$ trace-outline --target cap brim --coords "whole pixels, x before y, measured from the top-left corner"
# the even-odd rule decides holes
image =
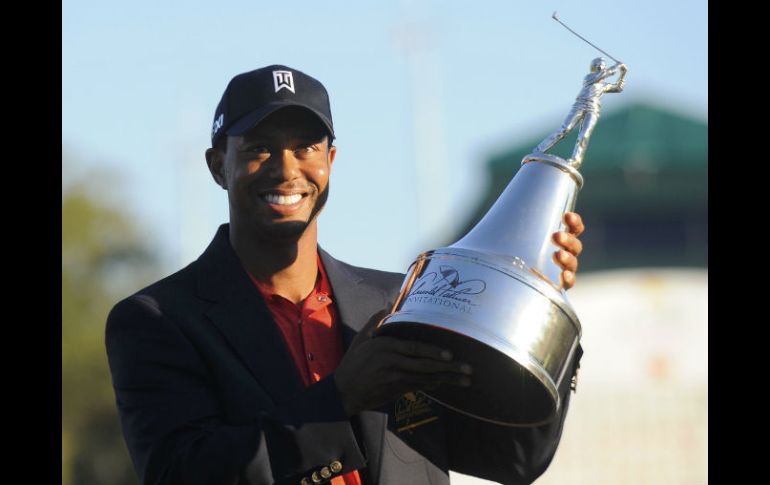
[[[279,102],[272,102],[257,110],[253,111],[242,117],[225,131],[227,135],[236,136],[243,134],[255,126],[269,115],[280,109],[291,106],[301,107],[309,111],[317,116],[328,130],[333,138],[335,137],[332,126],[331,121],[326,118],[322,113],[304,104],[290,101],[281,101]]]

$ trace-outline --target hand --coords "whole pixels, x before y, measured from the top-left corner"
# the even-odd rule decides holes
[[[334,373],[335,382],[345,411],[348,416],[358,414],[361,410],[373,409],[383,404],[394,400],[407,392],[435,388],[442,384],[470,386],[471,367],[467,364],[454,361],[450,352],[433,345],[390,337],[372,337],[379,321],[389,313],[383,310],[372,317],[364,328],[356,337]]]
[[[620,65],[619,63],[619,67],[623,73],[627,72],[627,66],[625,64],[621,63]]]
[[[578,266],[578,261],[577,257],[581,254],[583,247],[581,242],[578,238],[584,231],[584,226],[581,216],[574,212],[566,212],[563,219],[568,228],[568,232],[560,232],[554,233],[553,238],[554,242],[562,248],[554,253],[554,261],[562,268],[561,279],[561,284],[563,288],[568,289],[572,288],[576,281],[576,273]]]

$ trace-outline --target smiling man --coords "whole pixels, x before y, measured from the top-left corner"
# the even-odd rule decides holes
[[[228,192],[230,224],[223,224],[202,256],[187,267],[119,302],[107,317],[106,346],[125,439],[141,483],[164,484],[421,484],[447,484],[449,469],[505,483],[530,483],[547,468],[558,444],[569,399],[569,378],[560,390],[565,405],[551,424],[530,428],[506,428],[476,421],[438,406],[418,391],[443,386],[469,386],[474,369],[437,346],[385,337],[371,338],[375,324],[386,314],[397,294],[404,275],[354,267],[336,260],[317,245],[318,216],[329,195],[329,182],[336,151],[328,94],[320,82],[295,69],[276,65],[237,75],[227,87],[213,118],[212,147],[206,151],[206,163],[215,182]],[[555,253],[566,288],[574,284],[583,225],[577,213],[564,216],[570,232],[554,234],[554,241],[563,248]]]

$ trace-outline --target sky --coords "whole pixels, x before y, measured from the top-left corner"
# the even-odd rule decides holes
[[[625,91],[602,98],[603,113],[636,102],[647,102],[702,121],[708,121],[707,0],[614,0],[548,1],[375,1],[361,2],[296,0],[291,2],[178,0],[117,2],[62,0],[62,117],[63,189],[78,179],[136,217],[144,229],[148,246],[155,249],[167,274],[196,259],[228,216],[226,193],[214,183],[204,162],[214,111],[227,83],[234,75],[271,64],[284,64],[318,78],[329,91],[338,152],[331,175],[329,202],[319,218],[319,243],[334,256],[353,264],[403,273],[418,253],[432,248],[462,226],[486,190],[486,160],[507,147],[556,130],[572,104],[592,58],[603,55],[550,18],[553,12],[574,30],[629,67]],[[590,144],[584,163],[590,163]]]

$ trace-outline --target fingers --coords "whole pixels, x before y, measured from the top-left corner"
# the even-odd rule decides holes
[[[568,228],[570,233],[574,234],[576,236],[580,236],[584,231],[585,227],[581,217],[578,213],[574,212],[565,212],[563,219]]]
[[[454,360],[451,351],[423,342],[382,337],[380,342],[386,352],[390,352],[390,358],[388,364],[394,380],[398,382],[401,390],[431,389],[445,383],[462,386],[471,386],[472,367],[467,363]]]
[[[468,387],[473,383],[470,376],[454,373],[432,373],[430,374],[403,374],[399,380],[400,389],[398,392],[399,395],[406,392],[422,390],[433,390],[445,384],[464,387]]]
[[[423,391],[428,391],[436,389],[444,385],[451,385],[463,387],[469,387],[472,383],[470,376],[453,372],[433,373],[413,373],[394,370],[390,371],[387,378],[379,381],[377,386],[364,393],[361,399],[362,404],[359,409],[374,409],[403,395],[408,392]]]
[[[576,281],[576,273],[578,266],[578,261],[577,257],[564,250],[560,250],[554,253],[554,261],[562,268],[561,279],[561,284],[565,289],[569,289],[573,287]]]
[[[578,268],[578,258],[574,255],[564,250],[559,250],[554,253],[554,262],[560,266],[563,271],[569,271],[575,273]]]
[[[469,364],[460,362],[448,362],[438,361],[431,359],[404,357],[406,356],[399,356],[397,366],[401,371],[409,373],[430,374],[446,373],[472,375],[472,369]]]
[[[443,384],[470,387],[472,371],[471,365],[454,359],[451,352],[437,346],[417,341],[382,336],[363,340],[357,348],[350,348],[341,361],[334,374],[335,383],[340,394],[340,398],[347,415],[352,415],[364,409],[372,409],[410,391],[433,389]]]
[[[578,266],[578,256],[582,253],[583,247],[582,242],[577,238],[584,232],[585,227],[581,216],[574,212],[567,212],[564,216],[564,221],[569,232],[558,232],[553,235],[553,241],[562,248],[554,253],[554,262],[560,266],[563,271],[560,276],[562,288],[569,289],[575,285]]]
[[[585,227],[581,216],[574,212],[566,212],[563,219],[569,231],[565,232],[558,232],[553,234],[553,241],[558,245],[575,256],[579,256],[583,249],[582,242],[577,238],[584,232]]]
[[[440,347],[415,340],[409,340],[390,337],[380,337],[381,343],[386,346],[386,351],[392,352],[412,357],[431,359],[447,362],[451,361],[453,357],[452,353],[448,350]]]
[[[576,280],[576,276],[574,272],[568,271],[563,271],[561,274],[561,284],[564,289],[568,289],[572,288],[575,284]]]
[[[553,241],[574,256],[578,256],[582,253],[583,247],[582,242],[575,236],[565,232],[558,232],[553,235]]]

